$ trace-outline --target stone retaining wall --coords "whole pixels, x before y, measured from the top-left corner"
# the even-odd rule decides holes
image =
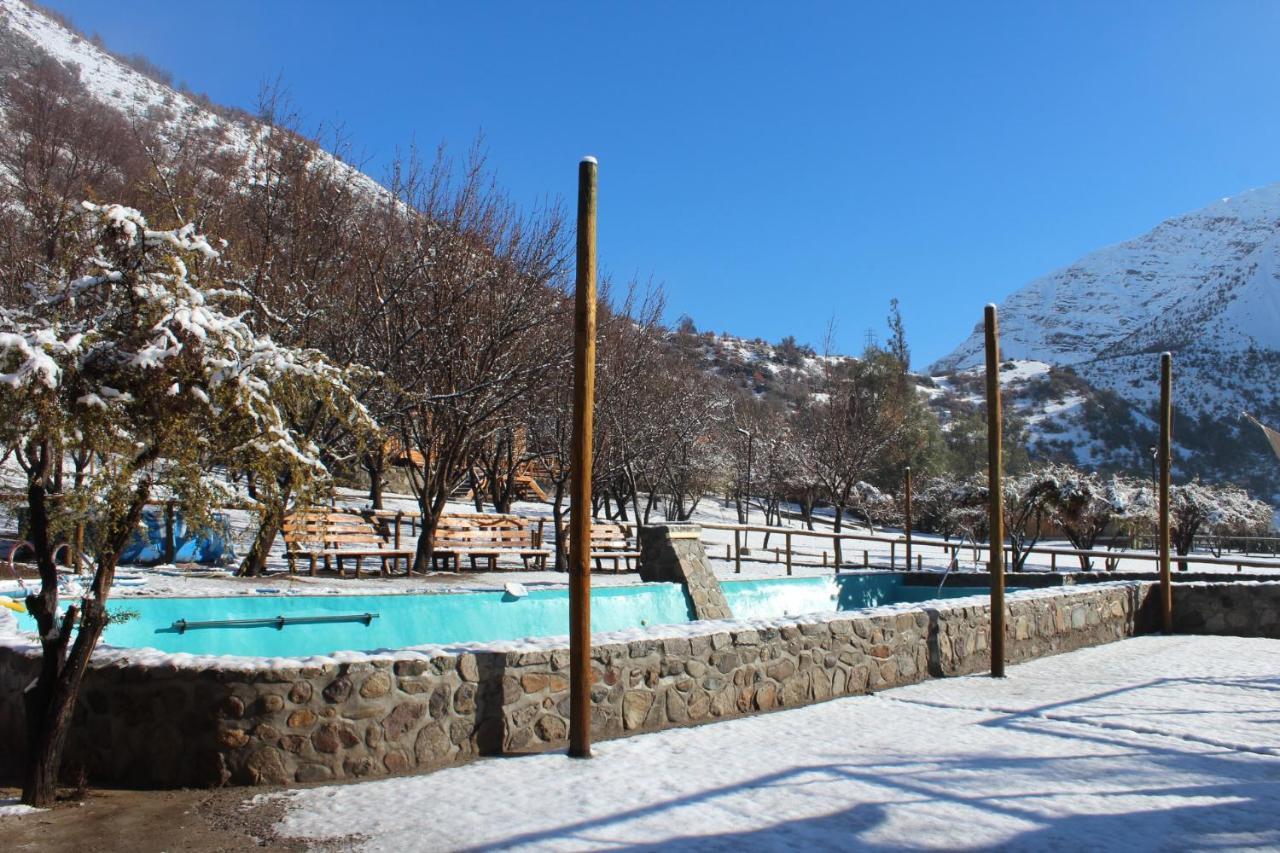
[[[67,748],[66,768],[83,768],[90,780],[144,787],[202,787],[226,784],[283,784],[357,778],[440,768],[501,747],[500,716],[495,678],[484,669],[492,655],[463,654],[398,660],[384,659],[245,670],[136,663],[95,665],[88,673]],[[34,659],[0,646],[0,733],[3,737],[0,772],[14,776],[23,750],[21,690],[35,675]]]
[[[90,782],[152,787],[283,784],[364,778],[437,769],[484,755],[564,747],[568,728],[568,652],[562,648],[429,655],[409,652],[345,661],[266,661],[243,669],[212,667],[208,657],[190,665],[133,661],[126,655],[98,656],[87,677],[67,752],[67,768],[84,767]],[[711,622],[652,629],[645,638],[594,647],[593,728],[601,739],[732,717],[884,689],[932,677],[984,671],[988,665],[988,611],[981,599],[960,599],[931,606],[909,606],[763,622]],[[1120,639],[1150,628],[1151,584],[1122,584],[1015,596],[1009,599],[1007,654],[1013,662]],[[12,777],[19,766],[23,744],[20,690],[34,676],[36,660],[13,643],[0,645],[0,770]]]
[[[1174,629],[1177,633],[1211,634],[1271,638],[1280,638],[1280,582],[1246,583],[1217,583],[1175,584],[1173,589]]]
[[[888,608],[865,615],[835,615],[809,621],[778,620],[758,629],[726,627],[712,633],[599,645],[594,648],[593,733],[600,739],[796,706],[908,684],[928,678],[988,670],[988,606],[960,601],[934,607]],[[1135,636],[1152,625],[1150,585],[1133,584],[1010,599],[1006,653],[1011,663]],[[567,722],[567,679],[555,679],[557,652],[506,655],[504,678],[504,751],[517,752],[563,747]]]

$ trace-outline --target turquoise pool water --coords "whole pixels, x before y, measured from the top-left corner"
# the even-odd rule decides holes
[[[305,656],[344,650],[365,651],[438,643],[482,642],[568,634],[568,598],[565,589],[534,590],[519,598],[504,592],[343,596],[246,596],[211,598],[119,598],[110,605],[112,612],[131,611],[138,615],[107,628],[103,641],[116,646],[157,648],[164,651],[214,655]],[[847,574],[842,576],[723,582],[722,586],[736,618],[769,618],[974,594],[978,589],[962,588],[907,587],[901,574]],[[682,587],[674,584],[642,584],[633,586],[596,588],[592,594],[592,631],[599,632],[690,621],[692,610]],[[229,620],[274,620],[280,617],[340,621],[201,627],[192,623]]]

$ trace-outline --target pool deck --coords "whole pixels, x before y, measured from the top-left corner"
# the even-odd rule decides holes
[[[259,808],[286,808],[275,839],[340,840],[332,849],[666,849],[713,850],[986,848],[1014,849],[1273,849],[1280,845],[1280,704],[1280,640],[1192,636],[1147,636],[1012,666],[1005,680],[974,676],[936,680],[880,693],[690,729],[676,729],[597,744],[592,761],[571,760],[559,753],[484,760],[429,775],[300,790],[253,799]]]

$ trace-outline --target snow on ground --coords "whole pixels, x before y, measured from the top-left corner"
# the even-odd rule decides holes
[[[280,835],[317,841],[354,836],[342,849],[667,850],[920,849],[1111,850],[1274,849],[1280,844],[1280,716],[1276,714],[1280,677],[1280,640],[1151,635],[1014,666],[1004,681],[977,676],[932,681],[875,695],[837,700],[800,709],[599,743],[592,761],[571,760],[559,753],[487,760],[426,775],[265,795],[286,802]]]
[[[0,798],[0,818],[7,817],[16,817],[38,812],[45,811],[43,809],[23,804],[16,798]]]

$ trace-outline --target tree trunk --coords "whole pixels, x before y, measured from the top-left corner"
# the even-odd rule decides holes
[[[380,510],[384,508],[383,499],[383,474],[385,463],[385,456],[381,453],[367,453],[364,457],[364,465],[370,479],[369,499],[373,509]]]
[[[842,549],[842,545],[839,536],[842,529],[842,523],[844,511],[844,504],[836,504],[835,507],[833,530],[837,537],[833,540],[834,546],[834,561],[837,568],[843,564]]]
[[[1185,557],[1190,553],[1193,537],[1185,541],[1179,540],[1174,543],[1174,549],[1177,555]],[[1188,571],[1188,561],[1184,560],[1178,560],[1178,571]]]
[[[557,480],[554,485],[553,510],[553,527],[556,539],[555,556],[555,562],[554,566],[556,571],[567,572],[568,568],[567,530],[565,529],[563,502],[565,490],[565,481]]]
[[[119,557],[138,523],[150,491],[150,483],[141,483],[127,512],[109,532],[99,557],[91,594],[82,599],[80,608],[69,607],[57,628],[56,570],[52,562],[43,485],[34,483],[29,490],[29,504],[32,508],[32,533],[42,576],[41,592],[27,597],[27,604],[38,625],[42,647],[41,670],[35,682],[23,693],[28,751],[24,773],[22,803],[44,809],[54,804],[62,755],[85,672],[94,649],[107,623],[106,605]],[[77,613],[81,618],[69,656],[66,650]]]
[[[415,557],[412,572],[424,574],[431,571],[434,555],[434,540],[439,521],[447,502],[447,493],[435,495],[429,502],[425,490],[419,502],[422,525],[415,552]]]
[[[814,500],[812,493],[807,490],[801,495],[801,510],[802,518],[808,530],[812,531],[815,529],[813,516]]]
[[[1086,540],[1086,537],[1080,533],[1075,531],[1068,527],[1064,526],[1063,529],[1071,546],[1077,550],[1090,550],[1095,540]],[[1076,555],[1082,571],[1090,571],[1093,569],[1091,558],[1085,555]]]
[[[246,577],[260,577],[267,573],[267,562],[272,547],[283,526],[288,504],[291,497],[291,486],[285,485],[278,500],[264,504],[258,528],[253,544],[237,571],[237,576]]]
[[[264,512],[252,545],[237,571],[237,577],[259,577],[267,574],[267,563],[271,548],[283,525],[283,514],[273,507]]]
[[[478,480],[473,469],[469,469],[467,473],[469,486],[472,493],[472,498],[475,509],[477,513],[483,513],[483,493]]]

